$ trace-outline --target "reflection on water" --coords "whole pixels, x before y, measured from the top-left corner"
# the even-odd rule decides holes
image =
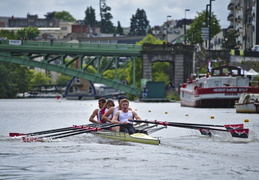
[[[22,99],[10,100],[0,99],[0,179],[98,179],[205,179],[256,179],[259,173],[258,154],[259,149],[258,140],[259,129],[258,114],[236,114],[234,109],[201,109],[180,107],[179,103],[141,103],[129,102],[132,109],[137,111],[142,119],[181,122],[190,122],[212,124],[236,124],[243,123],[244,119],[249,119],[249,123],[244,123],[250,130],[249,139],[232,138],[230,134],[225,132],[214,132],[213,137],[203,136],[195,130],[172,127],[151,134],[161,139],[161,145],[157,146],[104,139],[90,134],[83,134],[49,142],[43,142],[23,143],[20,138],[10,139],[7,133],[12,132],[25,133],[71,126],[75,124],[88,124],[88,118],[97,105],[97,100],[83,101],[69,101],[63,100],[59,102],[54,99]],[[211,116],[216,117],[211,120]]]

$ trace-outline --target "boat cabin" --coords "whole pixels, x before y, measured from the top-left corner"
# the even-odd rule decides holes
[[[242,69],[238,67],[234,66],[230,66],[226,65],[224,66],[216,67],[212,69],[211,76],[244,76],[244,73],[242,73]]]

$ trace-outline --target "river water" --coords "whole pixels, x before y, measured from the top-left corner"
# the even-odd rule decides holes
[[[24,143],[21,139],[14,139],[7,137],[10,132],[25,133],[71,126],[75,124],[89,124],[88,119],[93,110],[97,107],[97,100],[82,101],[47,99],[0,99],[0,179],[38,180],[91,179],[118,179],[122,180],[133,179],[159,179],[166,180],[173,179],[177,180],[188,179],[193,180],[208,179],[216,180],[220,179],[255,180],[259,178],[259,114],[237,114],[234,108],[218,109],[204,109],[181,107],[179,103],[150,103],[130,102],[130,107],[137,112],[142,119],[165,121],[188,122],[214,124],[232,124],[243,123],[250,129],[249,139],[233,138],[226,132],[219,132],[210,137],[200,135],[198,131],[194,130],[172,127],[156,132],[151,136],[160,138],[161,142],[160,146],[126,142],[122,142],[100,138],[90,134],[83,134],[62,139],[57,141]],[[246,118],[250,122],[244,123]]]

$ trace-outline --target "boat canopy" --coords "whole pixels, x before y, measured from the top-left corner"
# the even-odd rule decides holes
[[[241,70],[242,70],[241,68],[234,66],[230,66],[226,65],[224,66],[216,67],[212,69],[211,74],[213,76],[230,76],[228,75],[235,76],[244,76],[244,75]]]

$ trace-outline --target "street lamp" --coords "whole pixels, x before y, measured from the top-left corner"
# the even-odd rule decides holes
[[[212,1],[216,1],[214,0],[210,0],[210,5],[209,3],[210,8],[209,13],[209,51],[210,49],[211,45],[210,47],[211,41],[211,26],[212,16],[211,12],[212,6]]]
[[[186,45],[186,36],[185,38],[186,34],[186,11],[190,11],[190,9],[185,9],[185,13],[184,26],[184,41]]]
[[[167,15],[166,24],[166,40],[168,43],[168,18],[172,16],[171,15]]]

